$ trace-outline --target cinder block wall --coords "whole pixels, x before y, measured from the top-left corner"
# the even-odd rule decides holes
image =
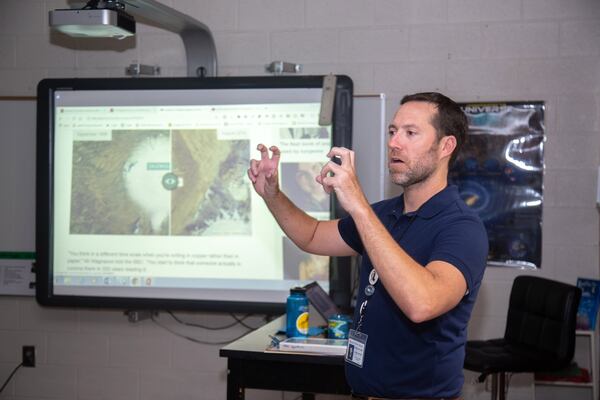
[[[216,39],[220,75],[264,75],[264,65],[275,59],[302,63],[306,74],[338,73],[352,76],[357,93],[387,93],[390,116],[401,96],[411,91],[439,90],[460,101],[537,100],[546,101],[546,165],[543,224],[543,266],[536,274],[575,284],[577,276],[599,277],[599,223],[595,200],[597,168],[600,163],[600,3],[596,0],[278,0],[167,0],[163,3],[208,24]],[[148,321],[130,325],[121,312],[103,310],[41,309],[32,298],[0,297],[0,382],[20,361],[22,344],[35,344],[38,350],[38,367],[19,371],[0,398],[13,399],[221,399],[225,398],[225,361],[218,357],[219,345],[196,344],[176,336]],[[0,96],[32,96],[38,80],[48,77],[124,77],[124,67],[134,62],[161,66],[163,76],[186,75],[184,48],[177,35],[138,23],[138,37],[119,42],[99,41],[89,45],[48,32],[47,11],[68,6],[63,0],[1,0],[0,5]],[[489,268],[470,328],[470,338],[500,337],[504,329],[508,296],[514,276],[529,272]],[[239,327],[219,333],[188,329],[181,332],[208,342],[217,342],[243,334],[245,328]],[[184,318],[209,325],[222,325],[232,321],[228,314],[181,314]],[[531,379],[520,385],[518,378],[510,396],[532,399]],[[265,399],[296,398],[296,394],[249,391],[248,398]],[[487,398],[483,385],[471,385],[469,375],[465,393],[467,398]],[[585,391],[568,394],[572,398],[589,398]],[[260,316],[248,324],[261,325]],[[161,320],[175,327],[163,314]]]

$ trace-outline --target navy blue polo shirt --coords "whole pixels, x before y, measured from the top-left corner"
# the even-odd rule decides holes
[[[460,197],[456,186],[449,186],[425,202],[415,213],[403,214],[404,206],[403,196],[375,203],[372,207],[378,217],[401,247],[418,263],[424,266],[435,260],[445,261],[456,267],[463,274],[469,291],[455,308],[434,319],[420,323],[414,323],[407,318],[389,295],[380,281],[376,283],[374,293],[369,300],[360,331],[368,335],[363,365],[359,367],[346,362],[346,374],[348,382],[354,393],[378,397],[397,398],[409,397],[428,398],[455,397],[460,395],[464,380],[463,372],[464,348],[467,336],[467,324],[483,277],[488,251],[488,238],[483,224],[476,213],[467,207]],[[338,229],[345,242],[362,256],[360,284],[353,323],[358,323],[360,306],[365,298],[364,289],[373,266],[364,248],[354,222],[350,216],[339,220]]]

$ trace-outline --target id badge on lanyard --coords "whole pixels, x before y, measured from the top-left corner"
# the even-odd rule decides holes
[[[364,357],[366,350],[368,335],[360,331],[369,298],[373,295],[375,289],[374,287],[378,280],[378,273],[373,269],[369,275],[369,283],[365,288],[365,292],[366,298],[360,306],[359,317],[359,321],[355,329],[351,329],[349,333],[348,344],[345,360],[350,363],[361,368],[363,367]]]

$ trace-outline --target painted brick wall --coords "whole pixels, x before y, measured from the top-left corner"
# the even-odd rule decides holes
[[[599,277],[599,221],[595,201],[597,168],[600,163],[600,3],[596,0],[297,0],[167,0],[163,3],[202,21],[212,29],[217,47],[220,75],[263,75],[265,64],[277,59],[302,63],[306,74],[338,73],[352,76],[357,93],[387,93],[389,116],[404,93],[437,89],[460,101],[543,100],[547,105],[546,124],[547,129],[542,271],[534,273],[574,284],[577,276]],[[0,297],[0,381],[20,362],[22,344],[35,344],[38,350],[38,367],[20,370],[0,399],[221,399],[225,397],[225,361],[218,357],[218,345],[201,345],[182,339],[147,321],[132,326],[119,311],[42,309],[30,298]],[[0,96],[34,95],[37,82],[45,77],[124,77],[124,68],[133,62],[162,66],[162,76],[181,76],[186,74],[184,48],[177,35],[138,23],[138,36],[118,42],[100,40],[88,44],[48,32],[47,10],[68,7],[66,0],[1,0],[0,5]],[[523,271],[489,268],[468,330],[471,338],[501,337],[504,329],[507,302],[512,280]],[[183,333],[211,342],[236,337],[245,331],[240,327],[214,336],[211,332],[187,329]],[[531,377],[517,377],[512,380],[511,398],[532,399]],[[219,325],[232,320],[225,314],[182,314],[190,320]],[[488,398],[484,385],[472,385],[468,374],[465,394],[468,399]],[[296,394],[249,391],[249,399],[295,399]],[[590,398],[586,391],[569,393],[570,398]],[[161,320],[175,327],[163,314]],[[250,323],[261,324],[259,316]]]

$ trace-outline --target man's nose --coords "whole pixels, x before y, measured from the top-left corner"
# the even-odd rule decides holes
[[[401,137],[400,133],[396,132],[388,137],[388,147],[391,148],[402,148],[404,145],[403,141]]]

